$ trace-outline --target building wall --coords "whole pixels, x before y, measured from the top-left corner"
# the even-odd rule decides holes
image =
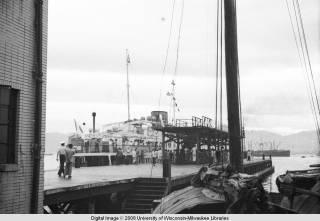
[[[32,187],[33,159],[32,150],[34,133],[35,107],[35,80],[33,77],[33,71],[35,71],[36,54],[35,29],[35,0],[0,0],[0,85],[7,85],[19,90],[17,133],[17,145],[16,164],[8,165],[0,165],[0,213],[30,213]],[[47,37],[48,1],[43,1],[43,79],[42,128],[42,141],[41,162],[40,185],[39,192],[38,213],[42,212],[44,178],[43,169],[43,158],[45,138],[45,131],[46,89]]]

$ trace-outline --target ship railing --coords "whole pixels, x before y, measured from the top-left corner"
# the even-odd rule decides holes
[[[208,118],[209,117],[202,116],[202,118],[197,117],[194,116],[190,119],[177,119],[175,122],[174,126],[177,127],[202,127],[213,128],[214,126],[212,119]]]

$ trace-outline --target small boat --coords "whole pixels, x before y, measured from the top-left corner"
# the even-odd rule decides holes
[[[320,214],[320,205],[319,201],[320,197],[320,168],[315,169],[303,170],[291,171],[287,171],[287,173],[277,177],[276,182],[279,191],[283,196],[280,206],[293,210],[301,214]]]
[[[299,188],[306,189],[310,189],[316,184],[318,177],[320,174],[320,168],[315,168],[317,169],[302,170],[288,171],[284,174],[281,175],[276,178],[276,184],[280,193],[283,193],[283,188],[282,190],[281,185],[290,185]]]

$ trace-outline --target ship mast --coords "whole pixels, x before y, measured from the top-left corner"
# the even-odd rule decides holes
[[[130,121],[130,103],[129,88],[129,64],[131,63],[128,51],[128,49],[126,49],[126,63],[127,79],[127,102],[128,106],[127,104],[128,110],[128,121]]]
[[[236,3],[236,0],[225,0],[224,3],[225,27],[225,55],[226,77],[227,100],[228,120],[229,139],[230,139],[229,145],[230,149],[230,161],[232,168],[236,171],[241,171],[243,162],[241,150],[242,150],[241,133],[240,107],[239,84],[239,79],[238,56],[237,33]]]

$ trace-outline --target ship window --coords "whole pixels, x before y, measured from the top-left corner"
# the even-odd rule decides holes
[[[0,164],[10,164],[15,163],[16,156],[16,129],[17,101],[18,91],[7,86],[0,86]]]

